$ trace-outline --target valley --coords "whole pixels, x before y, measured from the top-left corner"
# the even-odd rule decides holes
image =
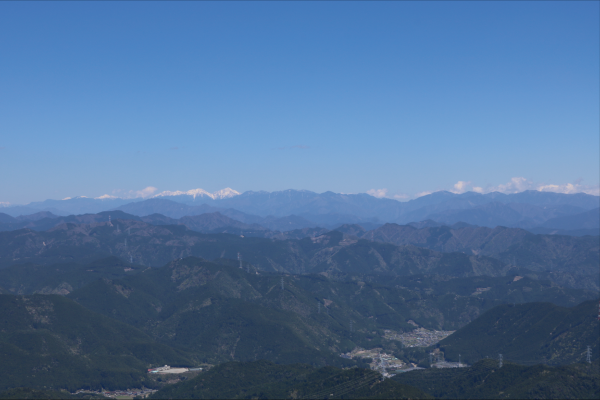
[[[197,207],[210,212],[174,218],[158,214],[138,216],[119,211],[60,217],[43,213],[33,218],[5,222],[0,237],[0,292],[9,324],[1,330],[0,342],[6,362],[5,391],[14,387],[9,381],[37,390],[58,390],[114,393],[146,387],[152,397],[190,395],[188,380],[192,381],[233,362],[241,368],[263,362],[266,376],[283,373],[282,367],[304,365],[307,369],[285,385],[266,384],[264,393],[301,393],[305,386],[344,387],[342,371],[365,371],[347,382],[372,382],[364,396],[401,396],[421,386],[394,386],[391,381],[440,368],[457,368],[466,373],[500,352],[508,363],[523,365],[541,364],[558,367],[586,363],[586,346],[590,346],[593,361],[598,359],[598,324],[593,315],[598,299],[598,236],[537,235],[519,228],[473,226],[468,224],[438,225],[427,222],[404,225],[388,223],[366,229],[360,224],[342,224],[335,227],[306,227],[299,218],[275,217],[256,218],[236,210],[182,205],[181,210]],[[197,378],[156,379],[143,371],[169,364],[183,370],[204,367]],[[277,221],[302,228],[278,231],[261,224]],[[211,382],[206,393],[226,389]],[[158,200],[142,206],[164,206],[167,200]],[[438,390],[429,386],[420,399]],[[387,386],[371,385],[379,379],[380,375]],[[337,375],[323,372],[328,368],[338,368]],[[242,222],[225,215],[225,211],[247,221]],[[249,392],[241,386],[233,397]],[[105,337],[120,344],[108,346]],[[106,335],[89,335],[101,329]]]
[[[600,18],[600,1],[434,1],[0,1],[0,399],[573,399],[600,399]]]

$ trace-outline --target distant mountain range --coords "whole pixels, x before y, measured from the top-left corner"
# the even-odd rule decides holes
[[[333,230],[322,228],[306,228],[283,232],[270,230],[258,224],[246,224],[215,212],[174,219],[158,214],[141,217],[114,210],[95,214],[49,218],[0,224],[0,253],[0,267],[29,262],[40,264],[75,261],[86,262],[112,255],[140,264],[158,266],[177,258],[193,255],[207,259],[224,258],[235,259],[238,251],[243,254],[244,259],[259,269],[290,273],[321,273],[332,276],[375,273],[398,276],[428,273],[455,276],[503,276],[510,272],[552,281],[564,286],[598,290],[600,283],[598,273],[599,253],[597,236],[536,235],[518,228],[489,228],[457,223],[451,227],[425,223],[416,226],[390,224],[368,231],[359,225],[343,225]]]
[[[229,189],[211,193],[198,189],[185,192],[162,192],[152,198],[134,201],[109,197],[56,200],[0,209],[0,248],[0,393],[0,397],[60,397],[55,390],[149,388],[164,387],[152,398],[275,397],[427,398],[429,394],[451,398],[598,398],[598,296],[600,292],[600,210],[597,196],[526,192],[513,195],[440,192],[404,203],[370,196],[298,191],[239,193]],[[363,368],[374,367],[392,374],[399,365],[384,365],[384,352],[408,365],[423,367],[385,380]],[[456,331],[439,342],[410,347],[403,339],[428,333],[424,330]],[[148,374],[146,370],[164,364],[213,368],[172,376]],[[466,361],[471,367],[438,369],[431,367],[431,351],[448,361]],[[339,355],[359,348],[376,349],[382,355],[348,358]],[[503,354],[507,364],[500,368],[495,360],[482,359]],[[515,364],[547,363],[560,366],[520,366]],[[588,345],[592,353],[592,363],[585,362]]]
[[[240,193],[230,188],[226,188],[213,193],[207,191],[199,188],[200,189],[193,189],[185,192],[181,191],[177,191],[173,192],[169,191],[164,191],[152,197],[174,197],[184,200],[181,202],[187,202],[191,199],[192,202],[196,200],[197,197],[201,199],[205,198],[206,199],[218,200],[223,199],[234,197],[240,195]]]
[[[340,194],[329,192],[319,194],[308,191],[289,190],[277,192],[247,192],[240,194],[228,188],[218,192],[209,193],[200,189],[184,192],[164,192],[145,200],[139,199],[133,200],[110,198],[77,198],[31,203],[25,206],[7,207],[1,209],[0,223],[12,222],[6,217],[13,217],[48,212],[61,216],[117,210],[141,217],[153,214],[160,214],[174,219],[216,212],[245,224],[258,224],[267,229],[283,231],[313,227],[334,228],[343,224],[359,224],[368,230],[373,229],[387,222],[401,224],[406,224],[429,220],[441,225],[467,224],[493,228],[499,226],[523,228],[535,233],[579,235],[600,235],[600,197],[584,194],[564,194],[534,191],[527,191],[515,194],[490,193],[482,194],[471,192],[456,194],[449,192],[438,192],[406,202],[378,198],[365,194]]]
[[[40,263],[68,261],[70,256],[55,246],[70,246],[69,240],[77,237],[76,246],[91,246],[82,257],[88,261],[113,254],[126,259],[132,257],[146,265],[161,265],[174,258],[193,255],[217,259],[216,249],[227,249],[234,243],[217,245],[209,249],[191,231],[209,234],[229,233],[238,236],[287,241],[309,239],[314,243],[330,243],[332,254],[315,254],[310,246],[260,242],[252,242],[272,255],[249,259],[255,266],[266,270],[297,273],[316,272],[343,274],[380,270],[399,275],[441,271],[445,262],[434,255],[435,263],[419,261],[417,269],[395,258],[394,252],[376,243],[388,243],[398,246],[414,246],[444,253],[458,253],[465,259],[456,264],[457,258],[451,263],[457,270],[450,272],[454,276],[468,276],[484,274],[494,276],[505,275],[508,269],[525,268],[532,277],[551,280],[559,285],[597,290],[600,284],[597,272],[599,257],[597,236],[575,238],[563,234],[598,234],[600,227],[600,207],[570,215],[548,218],[538,229],[545,234],[539,235],[517,228],[479,226],[462,221],[451,224],[428,219],[404,225],[389,223],[382,225],[354,215],[337,213],[308,215],[313,221],[299,215],[277,216],[263,216],[248,214],[233,208],[216,207],[208,204],[189,205],[162,198],[153,199],[125,204],[114,210],[92,214],[57,216],[47,211],[16,217],[0,213],[0,231],[16,231],[24,228],[45,233],[38,236],[36,246],[19,247],[19,240],[9,239],[12,235],[0,235],[8,241],[3,244],[22,254],[0,254],[3,263],[34,261]],[[516,221],[515,213],[522,212],[542,219],[556,214],[581,210],[581,205],[593,205],[597,197],[585,195],[558,195],[554,193],[518,193],[523,201],[537,201],[539,205],[491,202],[459,212],[461,219],[477,220],[483,211],[502,216],[510,208],[509,217]],[[434,199],[424,195],[425,208],[441,208],[440,203],[431,205],[436,199],[449,198],[451,202],[464,201],[464,196],[436,192]],[[129,230],[141,228],[154,242],[133,246],[140,238],[138,233],[129,239]],[[354,218],[362,222],[351,224],[320,226],[315,220],[321,217],[332,223]],[[92,246],[104,229],[109,227],[112,235]],[[349,197],[377,203],[382,200],[369,196]],[[242,251],[246,254],[256,253],[245,240]],[[371,253],[367,256],[357,249],[365,247],[367,240]],[[481,256],[489,257],[500,265],[491,267]],[[223,201],[249,197],[245,194],[218,200]],[[314,198],[322,195],[300,192],[300,200],[305,195]],[[32,234],[14,233],[18,236],[33,238]],[[334,194],[328,194],[337,201],[344,198]],[[472,266],[467,266],[469,257],[475,257]],[[65,242],[61,237],[61,232],[68,233]],[[119,235],[124,242],[114,242]],[[291,200],[298,194],[289,192]],[[180,240],[182,247],[172,245]],[[121,235],[127,229],[127,237]],[[235,258],[235,252],[227,257]]]

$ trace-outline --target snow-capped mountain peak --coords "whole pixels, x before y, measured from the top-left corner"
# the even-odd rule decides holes
[[[198,197],[209,197],[214,200],[215,199],[221,199],[233,197],[239,195],[240,193],[230,188],[222,189],[216,192],[212,193],[200,188],[197,189],[193,189],[186,191],[164,191],[158,194],[153,196],[154,197],[175,196],[179,196],[183,195],[192,196],[195,200],[197,196]]]
[[[228,187],[227,188],[219,190],[219,191],[213,193],[213,199],[221,199],[235,197],[235,196],[240,195],[240,193]]]
[[[194,189],[186,191],[164,191],[153,196],[152,197],[176,196],[186,195],[193,196],[194,200],[197,197],[202,197],[207,196],[213,198],[212,194],[202,189],[198,188],[199,189]]]

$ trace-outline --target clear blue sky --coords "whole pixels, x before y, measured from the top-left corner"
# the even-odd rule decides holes
[[[452,188],[458,180],[488,189],[522,176],[535,185],[579,183],[579,187],[597,187],[599,180],[600,39],[598,2],[317,2],[133,2],[0,2],[0,202],[19,203],[78,195],[96,196],[154,187],[161,191],[200,188],[212,191],[229,186],[239,191],[299,189],[353,193],[386,188],[389,196]]]

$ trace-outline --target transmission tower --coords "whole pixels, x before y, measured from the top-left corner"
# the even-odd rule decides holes
[[[586,357],[587,362],[590,364],[591,364],[591,347],[589,346],[587,346]]]
[[[434,364],[433,363],[433,353],[429,353],[429,357],[430,365]]]
[[[125,238],[124,241],[124,246],[127,247],[127,238]]]
[[[501,354],[499,354],[499,368],[502,368],[503,364],[503,355]]]
[[[238,267],[241,269],[243,269],[242,264],[242,258],[240,253],[238,251],[237,256],[240,266]]]

